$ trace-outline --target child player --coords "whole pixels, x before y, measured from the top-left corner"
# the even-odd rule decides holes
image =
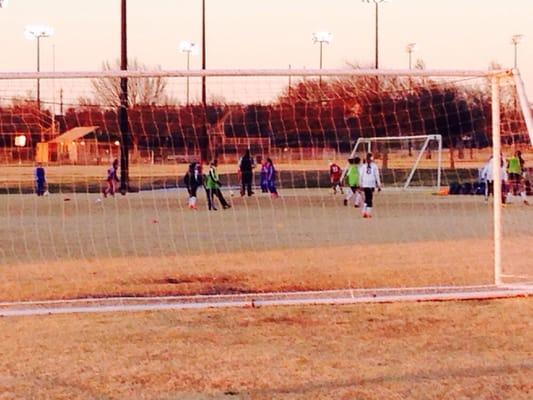
[[[196,162],[192,162],[189,166],[188,170],[184,178],[184,182],[186,186],[189,195],[188,206],[191,210],[197,210],[196,202],[197,202],[197,189],[203,185],[203,179],[200,168],[199,164]]]
[[[366,157],[365,163],[363,163],[359,169],[360,180],[360,184],[363,189],[365,198],[364,199],[364,205],[362,215],[365,218],[372,218],[373,198],[375,189],[381,190],[381,184],[379,170],[377,164],[373,161],[373,157],[371,153],[368,153]]]
[[[119,164],[118,159],[115,159],[112,164],[110,168],[108,169],[107,174],[106,182],[107,186],[104,188],[103,193],[104,197],[107,197],[108,194],[115,196],[114,195],[116,191],[118,181],[119,182],[117,173]]]
[[[45,172],[44,168],[40,162],[36,167],[35,172],[35,187],[37,196],[43,196],[45,193],[46,180],[45,176]]]
[[[333,190],[333,194],[337,194],[337,186],[342,194],[343,190],[341,182],[342,170],[336,163],[332,162],[330,162],[329,168],[331,186]]]
[[[346,193],[346,196],[343,202],[346,207],[348,205],[349,201],[353,196],[354,200],[354,207],[359,207],[361,203],[362,197],[359,190],[360,182],[359,170],[360,158],[358,157],[348,159],[349,164],[348,168],[344,171],[345,181],[346,184],[349,188]]]

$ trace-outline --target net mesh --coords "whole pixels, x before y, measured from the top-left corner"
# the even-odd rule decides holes
[[[118,109],[120,105],[120,78],[39,79],[41,99],[36,100],[36,79],[0,79],[0,208],[0,252],[2,300],[32,300],[84,297],[243,293],[250,292],[486,284],[493,282],[492,203],[485,201],[485,185],[480,172],[492,153],[490,80],[483,78],[448,78],[409,76],[207,76],[207,104],[202,104],[202,77],[163,77],[154,75],[148,78],[128,77],[129,184],[131,191],[126,196],[112,195],[119,190],[120,167],[114,172],[112,164],[123,148]],[[503,151],[508,169],[517,150],[522,154],[520,178],[507,182],[507,204],[504,210],[504,277],[507,282],[532,282],[530,241],[533,236],[531,210],[526,205],[533,153],[512,79],[502,79],[500,108]],[[371,152],[384,190],[365,194],[361,187],[353,193],[345,173],[353,164],[347,162],[358,138],[401,138],[373,143]],[[418,135],[442,135],[442,152],[435,143],[411,138]],[[436,191],[437,159],[442,156],[442,189]],[[191,176],[203,178],[191,200]],[[369,196],[373,196],[372,218],[362,218],[368,211]],[[414,171],[408,191],[401,190],[410,172]],[[208,210],[207,192],[213,195],[213,210]],[[364,163],[367,150],[354,153]],[[43,167],[45,178],[39,179],[38,165]],[[252,161],[241,159],[249,149]],[[216,197],[219,186],[223,200]]]

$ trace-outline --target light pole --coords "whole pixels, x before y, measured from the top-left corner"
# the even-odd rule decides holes
[[[406,52],[408,53],[409,59],[409,70],[413,69],[412,68],[412,53],[417,50],[417,44],[415,43],[408,43],[406,47]]]
[[[31,40],[36,39],[37,43],[37,72],[40,73],[40,39],[49,37],[53,35],[53,28],[45,25],[34,25],[32,26],[27,26],[25,29],[25,35],[27,39]],[[41,79],[37,78],[37,106],[40,110],[40,80]]]
[[[186,41],[182,41],[181,43],[180,41],[180,51],[187,54],[187,71],[191,70],[190,69],[190,57],[191,53],[195,55],[198,54],[198,48],[196,44],[191,42]],[[189,105],[189,75],[187,75],[186,82],[186,104]]]
[[[384,2],[387,0],[361,0],[365,3],[369,3],[374,2],[375,4],[375,69],[379,69],[379,4]]]
[[[517,69],[518,65],[518,45],[523,39],[524,35],[520,34],[516,34],[512,36],[511,41],[511,42],[514,46],[514,68]]]
[[[128,121],[128,77],[120,77],[120,105],[118,110],[119,128],[121,136],[120,145],[120,164],[121,168],[120,183],[120,191],[124,196],[129,189],[129,143],[130,139]],[[127,41],[127,0],[121,0],[121,37],[120,41],[121,47],[121,70],[125,72],[128,68]]]
[[[330,43],[332,38],[332,34],[326,31],[321,31],[317,32],[314,32],[312,36],[313,42],[314,43],[319,43],[320,54],[319,63],[319,69],[321,70],[323,67],[323,45],[324,43],[328,44]],[[319,78],[319,82],[321,85],[322,81],[321,74]]]

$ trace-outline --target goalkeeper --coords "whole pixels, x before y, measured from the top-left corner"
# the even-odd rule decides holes
[[[348,206],[349,201],[353,196],[354,200],[354,207],[358,208],[361,204],[362,198],[359,187],[360,185],[360,171],[359,173],[360,158],[358,157],[348,159],[349,166],[347,168],[343,173],[345,182],[349,188],[346,192],[345,200],[343,200],[344,206]]]

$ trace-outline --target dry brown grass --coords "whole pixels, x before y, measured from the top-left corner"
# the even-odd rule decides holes
[[[533,329],[533,303],[529,298],[486,302],[475,302],[261,308],[122,314],[71,315],[46,317],[0,319],[2,338],[0,342],[0,399],[11,399],[288,399],[530,399],[533,395]]]

